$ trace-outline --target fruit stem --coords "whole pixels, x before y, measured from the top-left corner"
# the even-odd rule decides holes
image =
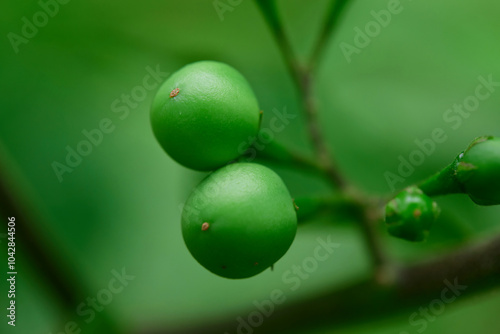
[[[419,184],[419,188],[428,196],[437,196],[450,194],[463,193],[463,190],[456,178],[456,168],[461,156],[460,154],[452,163],[439,172],[433,175],[426,180]]]
[[[319,165],[317,161],[304,155],[296,150],[292,150],[276,140],[271,141],[265,148],[261,150],[256,146],[253,147],[258,153],[257,158],[261,160],[286,166],[293,166],[316,175],[319,174],[328,178],[328,172],[323,166]]]
[[[347,186],[347,182],[343,177],[338,169],[336,164],[326,145],[319,123],[317,115],[317,104],[313,92],[313,79],[312,68],[300,66],[296,58],[290,43],[285,33],[278,14],[275,1],[257,0],[256,1],[274,36],[283,58],[299,92],[307,121],[308,133],[317,158],[332,184],[339,189],[345,189]],[[333,5],[323,31],[331,29],[340,16],[344,3],[348,0],[342,0],[337,4]],[[326,38],[331,32],[323,33],[315,52],[319,56],[320,50],[324,49]]]
[[[335,31],[335,29],[338,24],[343,13],[345,12],[346,6],[350,0],[333,0],[330,5],[326,19],[319,37],[311,55],[308,65],[312,72],[315,70],[318,63],[327,43]]]

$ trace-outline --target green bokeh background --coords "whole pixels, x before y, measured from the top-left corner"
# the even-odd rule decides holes
[[[237,312],[245,317],[253,308],[252,301],[266,299],[274,288],[286,290],[287,303],[368,277],[369,259],[361,235],[353,223],[323,220],[302,226],[290,250],[277,264],[274,272],[267,271],[253,279],[232,281],[215,276],[197,264],[183,244],[180,227],[180,206],[204,174],[187,170],[170,159],[155,141],[149,123],[149,107],[155,92],[151,91],[123,120],[110,108],[113,101],[142,83],[148,66],[172,73],[185,64],[202,59],[218,60],[234,66],[249,80],[265,113],[275,108],[298,115],[284,131],[276,134],[277,140],[310,154],[298,97],[275,44],[254,2],[245,0],[220,19],[211,1],[73,1],[59,7],[59,13],[15,54],[7,37],[8,32],[20,33],[24,17],[31,19],[40,8],[38,2],[5,0],[0,7],[0,32],[4,36],[0,45],[0,138],[35,194],[37,209],[47,222],[39,228],[89,287],[91,296],[107,286],[114,270],[125,270],[136,278],[103,310],[125,332],[160,326],[178,327]],[[339,47],[341,42],[353,44],[354,30],[373,20],[370,11],[387,8],[387,1],[354,1],[325,51],[317,82],[321,124],[343,172],[358,186],[378,195],[392,193],[383,174],[387,171],[397,172],[399,154],[406,157],[417,148],[413,140],[428,138],[434,128],[443,128],[448,137],[400,187],[413,184],[444,166],[476,136],[489,134],[500,135],[500,91],[494,93],[454,131],[443,119],[444,111],[474,93],[480,75],[500,80],[499,3],[492,1],[402,1],[403,11],[348,64]],[[461,195],[438,199],[445,216],[461,222],[458,228],[446,221],[436,225],[429,241],[418,245],[383,237],[391,255],[404,261],[420,258],[500,232],[498,207],[479,208]],[[73,310],[63,310],[23,253],[22,240],[18,240],[18,333],[58,333],[69,320],[79,322],[83,333],[101,333],[98,320],[86,325]],[[426,333],[499,333],[500,290],[493,291],[455,302],[427,328]],[[309,55],[329,1],[282,0],[277,2],[290,39],[301,59]],[[53,161],[64,162],[67,144],[74,148],[84,137],[81,131],[95,129],[103,118],[111,119],[116,128],[60,183],[52,168]],[[342,246],[293,292],[281,279],[282,273],[312,254],[318,236],[329,235]],[[407,323],[410,313],[404,312],[374,322],[362,323],[353,319],[353,327],[337,329],[333,322],[329,328],[311,326],[307,333],[415,333],[417,328]],[[293,196],[324,193],[328,189],[318,178],[301,175],[287,168],[274,168],[286,182]],[[1,239],[0,262],[6,263],[6,239]],[[0,331],[13,331],[3,320]],[[8,290],[4,278],[0,284],[1,291]],[[263,126],[269,123],[271,112],[264,117]]]

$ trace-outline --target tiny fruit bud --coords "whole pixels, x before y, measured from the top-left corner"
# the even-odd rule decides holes
[[[386,205],[386,223],[389,234],[410,241],[421,241],[425,240],[429,233],[430,228],[439,215],[440,210],[436,202],[426,195],[416,186],[406,188],[402,191]]]

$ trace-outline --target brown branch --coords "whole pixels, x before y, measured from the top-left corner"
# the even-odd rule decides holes
[[[76,307],[90,295],[80,275],[74,270],[74,262],[64,257],[64,253],[52,246],[54,242],[47,230],[47,224],[41,224],[42,218],[32,201],[31,191],[11,159],[0,140],[0,211],[4,216],[5,221],[9,217],[15,217],[16,247],[19,253],[25,254],[30,261],[30,265],[36,270],[37,275],[56,296],[69,321],[74,320]],[[111,333],[118,332],[116,325],[104,313],[100,318],[105,329]],[[17,267],[24,266],[18,262]]]
[[[352,320],[361,321],[378,318],[385,315],[404,312],[409,316],[421,306],[426,306],[436,298],[441,298],[441,292],[448,287],[447,282],[462,286],[459,292],[458,300],[462,300],[471,295],[500,286],[500,235],[488,241],[472,245],[431,260],[401,267],[395,271],[393,284],[387,285],[377,284],[374,280],[366,279],[348,286],[340,290],[336,290],[295,303],[276,305],[273,313],[257,328],[253,328],[255,334],[278,333],[304,330],[321,326],[332,326],[339,327],[352,324]],[[181,334],[208,334],[235,333],[238,325],[237,318],[241,317],[246,320],[251,312],[259,310],[250,308],[246,313],[237,314],[198,325],[175,328],[168,327],[144,330],[139,333],[146,334],[174,333]]]

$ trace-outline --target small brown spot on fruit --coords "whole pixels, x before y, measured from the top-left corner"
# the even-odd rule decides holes
[[[420,218],[421,214],[422,216],[422,211],[420,209],[416,209],[413,211],[413,215],[416,219]]]
[[[179,88],[176,88],[172,90],[170,94],[170,98],[172,98],[178,95],[178,94],[180,90]]]
[[[210,226],[211,225],[207,222],[204,222],[201,227],[201,230],[204,231],[208,230]]]
[[[223,264],[221,268],[224,269],[228,268],[224,265]]]
[[[255,261],[254,266],[257,266],[258,264],[258,262],[256,262]]]

